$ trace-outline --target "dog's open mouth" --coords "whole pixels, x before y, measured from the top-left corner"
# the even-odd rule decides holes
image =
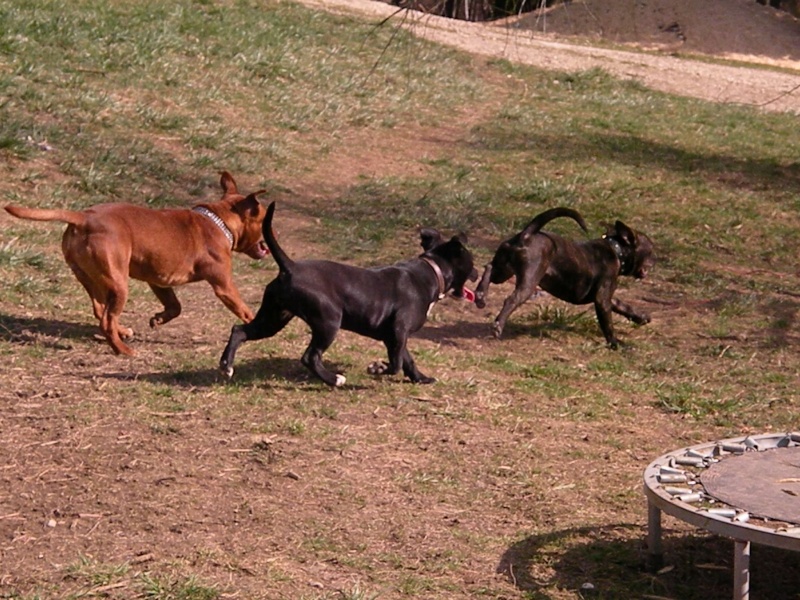
[[[271,253],[267,246],[265,242],[262,240],[252,246],[246,253],[253,258],[259,260]]]

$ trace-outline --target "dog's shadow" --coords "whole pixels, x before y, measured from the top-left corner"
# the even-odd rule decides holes
[[[550,599],[549,589],[581,590],[582,597],[620,597],[613,594],[625,589],[630,594],[625,597],[661,597],[708,600],[730,598],[732,586],[733,543],[727,539],[700,531],[689,534],[680,531],[670,536],[666,530],[663,541],[664,567],[656,572],[650,563],[644,541],[646,534],[641,526],[629,524],[610,524],[604,526],[575,528],[531,536],[514,543],[503,553],[496,570],[518,589],[537,599]],[[752,588],[759,598],[793,598],[800,587],[800,560],[797,553],[759,546],[754,550],[751,564]]]
[[[140,373],[135,378],[152,383],[163,384],[183,388],[227,386],[291,389],[295,390],[299,387],[311,390],[327,391],[331,388],[311,374],[300,362],[298,358],[280,357],[262,357],[236,362],[234,376],[230,379],[217,369],[198,368]],[[326,367],[335,372],[342,372],[342,366],[335,363],[326,362]],[[114,374],[108,373],[107,377],[117,379],[129,379],[131,374],[121,373]],[[349,378],[344,387],[351,390],[366,388],[364,386],[352,383]],[[346,368],[343,374],[347,375]]]
[[[413,337],[445,345],[453,345],[459,340],[469,339],[474,340],[492,341],[513,340],[519,338],[550,338],[566,333],[590,337],[599,333],[594,322],[585,323],[580,315],[572,322],[565,323],[548,321],[520,322],[508,321],[500,340],[495,339],[492,332],[492,321],[482,322],[467,322],[455,323],[437,326],[427,326],[415,333]]]
[[[455,340],[466,339],[486,338],[491,337],[491,325],[487,323],[468,322],[466,321],[440,325],[428,324],[413,334],[410,339],[422,339],[446,345],[450,345],[455,344]]]
[[[37,344],[56,349],[70,349],[71,345],[64,340],[90,339],[99,331],[97,327],[88,324],[69,322],[55,319],[31,318],[0,314],[0,339],[15,344]]]

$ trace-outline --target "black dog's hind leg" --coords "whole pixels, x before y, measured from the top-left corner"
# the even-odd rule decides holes
[[[233,376],[233,365],[236,352],[241,344],[247,341],[256,340],[274,336],[285,327],[294,316],[291,312],[281,309],[270,293],[271,286],[267,286],[261,305],[254,319],[250,323],[233,325],[230,337],[221,357],[219,367],[222,372],[229,378]]]
[[[650,322],[651,318],[648,314],[637,312],[633,307],[628,304],[616,299],[612,299],[612,311],[621,315],[633,322],[640,325],[646,324]]]
[[[522,273],[517,273],[517,284],[511,295],[507,297],[500,312],[493,323],[493,334],[495,338],[500,339],[507,320],[512,312],[528,300],[533,294],[546,270],[546,265],[539,263],[533,273],[524,269]]]

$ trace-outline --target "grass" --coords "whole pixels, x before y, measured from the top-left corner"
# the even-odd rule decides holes
[[[152,598],[460,598],[579,599],[583,582],[594,583],[593,597],[728,598],[729,570],[708,578],[696,563],[730,564],[726,543],[671,524],[665,541],[675,569],[655,575],[642,570],[643,510],[639,477],[649,458],[676,446],[763,430],[798,430],[796,249],[800,244],[800,148],[796,117],[660,94],[597,70],[558,74],[465,55],[365,21],[316,12],[291,3],[177,1],[36,3],[8,0],[0,4],[0,191],[7,203],[80,208],[107,201],[130,201],[156,207],[183,206],[215,196],[219,169],[232,171],[243,188],[265,187],[280,202],[281,238],[297,257],[324,256],[369,266],[415,255],[420,224],[469,233],[478,267],[486,263],[497,244],[553,204],[579,209],[597,237],[604,221],[620,218],[654,238],[660,259],[648,285],[621,281],[619,293],[655,312],[653,323],[639,328],[615,319],[623,349],[607,351],[592,310],[538,297],[512,315],[501,341],[490,337],[489,326],[510,286],[492,287],[489,310],[478,312],[448,299],[434,309],[428,326],[410,341],[410,350],[434,387],[369,377],[365,364],[385,357],[381,343],[342,333],[324,358],[347,375],[346,388],[328,391],[298,364],[309,334],[297,320],[277,337],[242,346],[233,382],[220,379],[216,362],[233,320],[204,283],[179,290],[185,314],[156,332],[146,326],[156,304],[145,284],[134,283],[126,317],[136,331],[137,358],[118,360],[96,341],[89,302],[58,254],[62,226],[3,218],[0,248],[0,351],[6,367],[0,383],[8,456],[2,471],[8,485],[0,527],[9,526],[8,598],[75,597],[92,592]],[[255,307],[275,265],[235,259],[233,270],[248,303]],[[772,580],[754,564],[754,585],[763,597],[797,598],[797,579]],[[560,219],[547,228],[580,239],[576,223]],[[789,574],[797,572],[794,556],[768,555]],[[131,562],[142,550],[154,553],[146,569]],[[65,524],[41,533],[54,510]]]

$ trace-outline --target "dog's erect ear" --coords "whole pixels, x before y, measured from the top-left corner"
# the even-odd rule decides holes
[[[423,250],[428,251],[439,245],[444,241],[439,231],[433,228],[426,228],[420,228],[420,239]]]
[[[457,241],[463,245],[465,247],[468,243],[468,239],[467,234],[463,232],[459,232],[459,233],[451,238],[451,241]]]
[[[236,183],[234,179],[229,172],[225,171],[221,172],[220,184],[225,194],[225,195],[238,194],[238,189]]]
[[[636,246],[636,235],[634,231],[629,227],[622,222],[617,220],[614,228],[617,236],[625,243],[630,246]]]

